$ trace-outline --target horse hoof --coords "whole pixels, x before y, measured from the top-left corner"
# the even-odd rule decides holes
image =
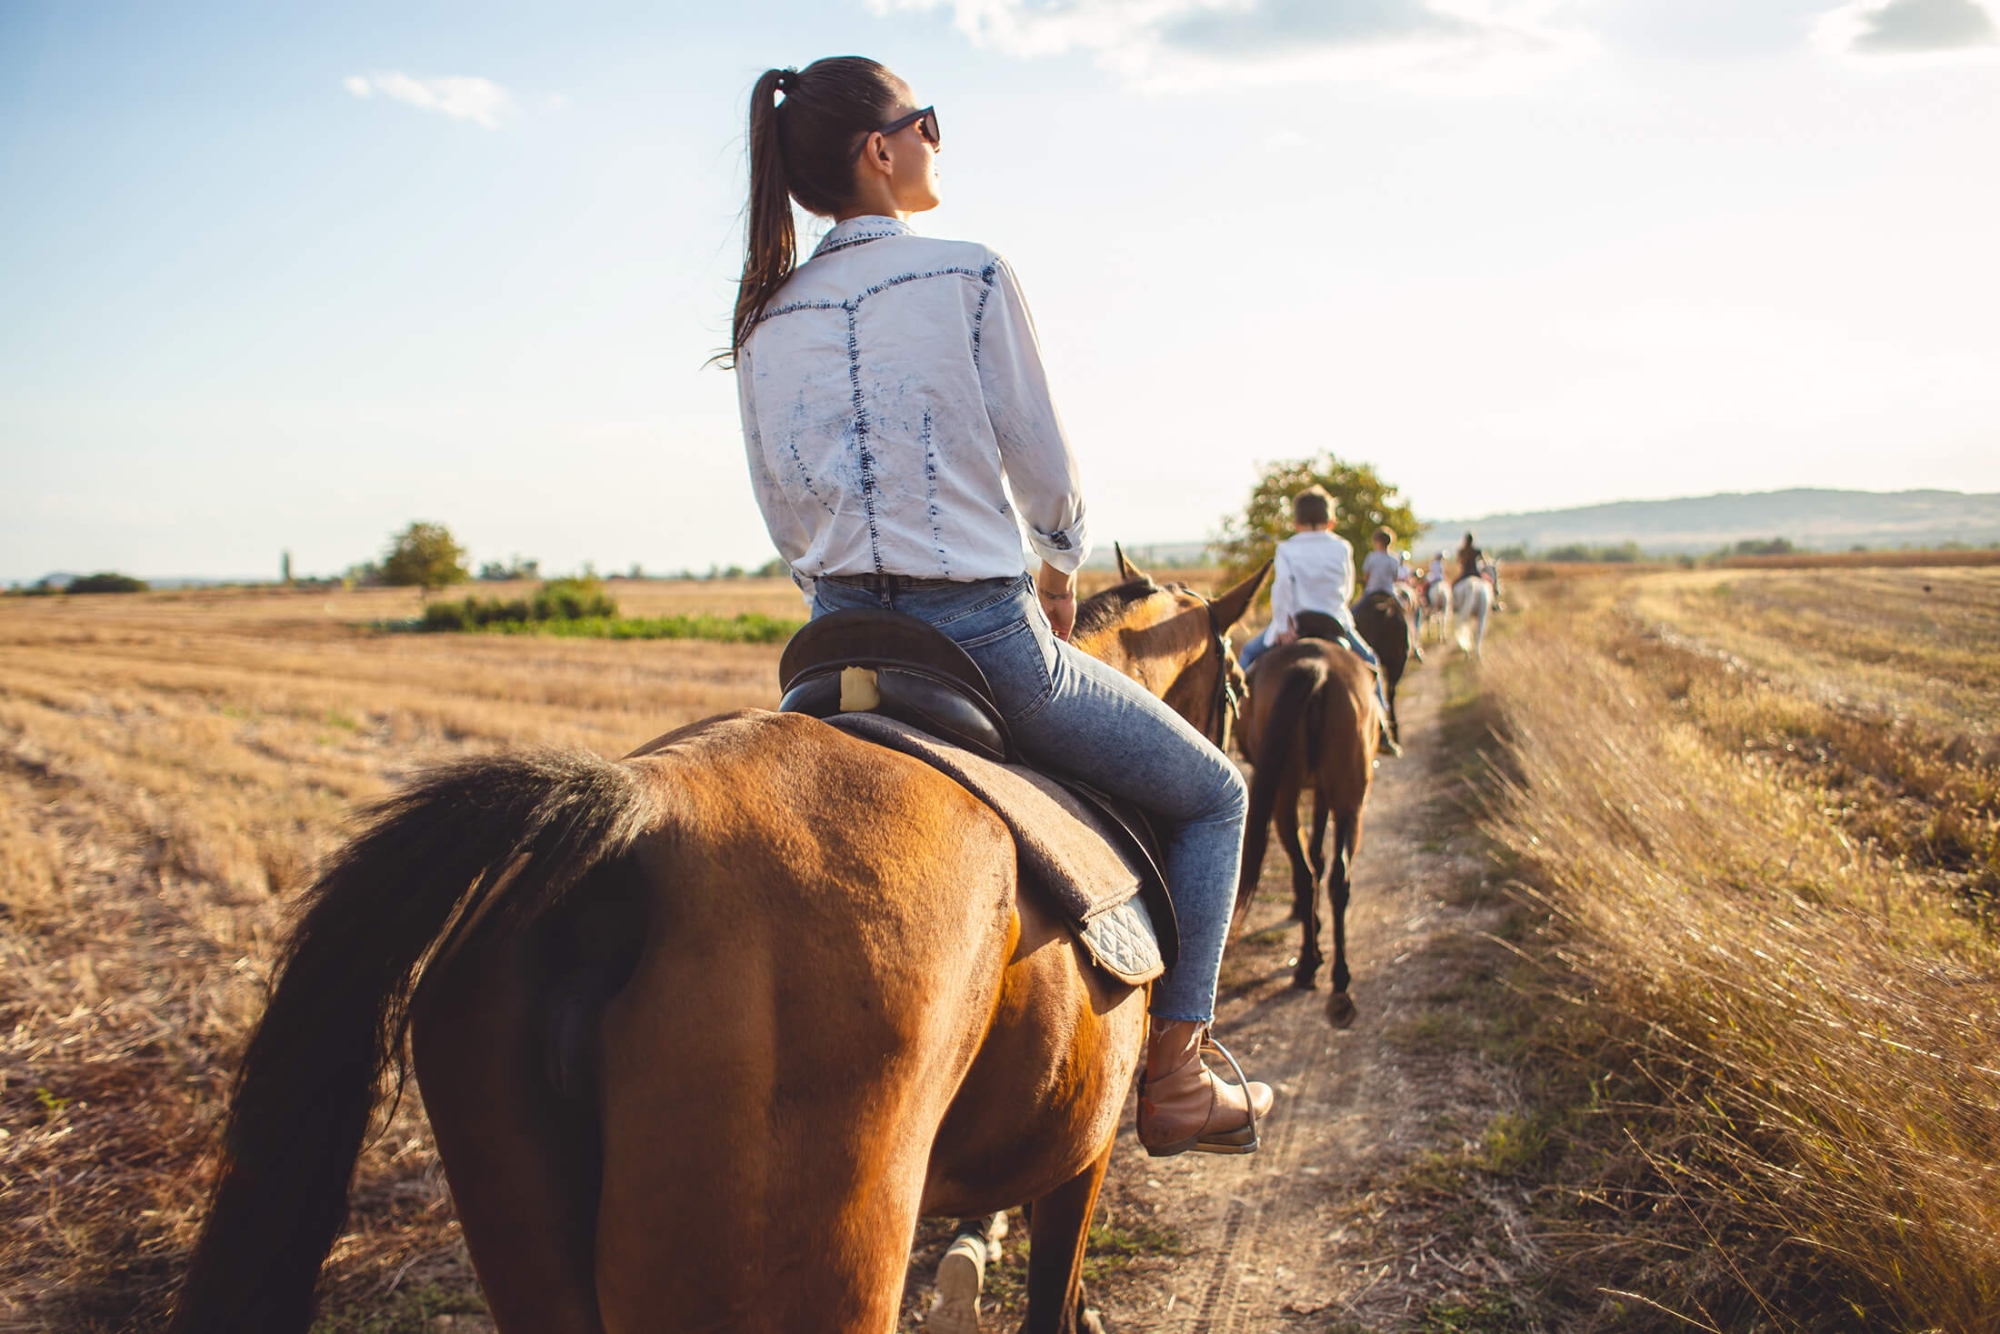
[[[1083,1312],[1079,1321],[1079,1329],[1085,1334],[1108,1334],[1100,1312],[1095,1309],[1088,1309]]]
[[[987,1244],[974,1236],[960,1236],[939,1263],[935,1276],[936,1296],[923,1328],[936,1334],[979,1334],[978,1306]]]
[[[1294,989],[1308,992],[1317,990],[1316,971],[1312,972],[1300,970],[1295,973],[1292,985]]]
[[[1356,1015],[1356,1008],[1345,990],[1334,992],[1329,998],[1326,1008],[1327,1019],[1331,1025],[1337,1028],[1346,1028],[1352,1024]]]

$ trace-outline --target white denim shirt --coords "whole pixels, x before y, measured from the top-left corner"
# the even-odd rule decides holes
[[[1294,618],[1301,611],[1316,611],[1333,616],[1345,623],[1352,623],[1348,605],[1354,581],[1352,550],[1347,540],[1330,531],[1309,531],[1297,533],[1277,545],[1271,594],[1272,634],[1295,629]]]
[[[1022,530],[1036,554],[1060,570],[1075,571],[1089,551],[1078,470],[1050,396],[1032,321],[1006,261],[980,244],[921,238],[893,217],[862,216],[838,224],[780,289],[737,353],[739,400],[753,488],[774,543],[807,597],[821,576],[876,573],[964,581],[1023,574]]]

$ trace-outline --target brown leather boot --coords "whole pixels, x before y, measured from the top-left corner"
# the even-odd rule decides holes
[[[1245,1155],[1259,1148],[1257,1120],[1270,1112],[1275,1097],[1269,1085],[1247,1081],[1233,1057],[1210,1037],[1207,1026],[1189,1021],[1153,1023],[1141,1082],[1138,1124],[1139,1138],[1151,1156],[1170,1156],[1189,1151]],[[1239,1080],[1233,1085],[1217,1078],[1207,1069],[1203,1057],[1212,1053],[1227,1062]]]

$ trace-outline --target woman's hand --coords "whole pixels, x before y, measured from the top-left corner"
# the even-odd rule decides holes
[[[1288,628],[1273,635],[1271,640],[1273,644],[1281,645],[1296,642],[1299,637],[1296,628]]]
[[[1044,561],[1035,579],[1037,597],[1056,637],[1066,642],[1070,637],[1076,615],[1076,578],[1074,574],[1062,571]]]

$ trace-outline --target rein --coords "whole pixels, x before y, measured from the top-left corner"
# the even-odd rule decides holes
[[[1226,753],[1242,699],[1231,672],[1232,655],[1226,627],[1217,625],[1213,604],[1199,593],[1193,593],[1201,601],[1208,616],[1212,644],[1218,656],[1217,683],[1211,700],[1206,733],[1211,742]]]

